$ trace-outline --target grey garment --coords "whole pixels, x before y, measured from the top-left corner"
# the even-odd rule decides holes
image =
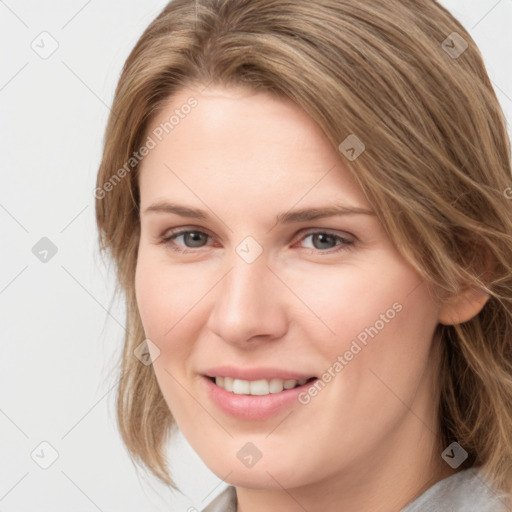
[[[470,468],[450,476],[436,483],[413,502],[400,511],[402,512],[508,512],[501,494],[495,491],[479,472],[477,468]]]
[[[232,486],[228,487],[209,504],[202,512],[237,512],[237,503],[235,487]]]
[[[401,512],[509,512],[500,498],[485,481],[476,468],[471,468],[459,472],[436,483],[413,502],[406,506]],[[229,486],[218,497],[205,508],[202,512],[237,512],[237,507],[235,487]]]

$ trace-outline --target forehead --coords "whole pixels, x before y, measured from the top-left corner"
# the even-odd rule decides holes
[[[197,88],[186,88],[173,95],[149,125],[146,136],[155,139],[155,146],[141,162],[140,175],[141,202],[167,194],[188,195],[192,193],[206,197],[221,193],[220,200],[229,197],[231,202],[235,201],[235,195],[247,204],[260,203],[264,198],[281,200],[280,209],[287,203],[291,205],[302,197],[337,202],[343,201],[364,207],[369,206],[364,195],[346,168],[344,158],[332,145],[316,122],[292,101],[263,92],[255,92],[247,89]]]

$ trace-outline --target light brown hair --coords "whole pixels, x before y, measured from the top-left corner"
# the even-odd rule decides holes
[[[142,365],[134,356],[134,349],[145,339],[133,289],[140,229],[138,203],[137,165],[121,176],[118,172],[144,142],[150,121],[176,91],[190,84],[244,86],[291,98],[319,124],[335,148],[352,133],[366,145],[362,155],[344,164],[357,179],[394,244],[441,297],[456,293],[464,286],[474,286],[491,296],[479,315],[461,325],[437,327],[442,343],[442,361],[439,376],[440,452],[455,440],[471,455],[470,462],[483,468],[496,488],[509,492],[512,488],[512,220],[510,146],[505,121],[479,51],[469,34],[447,10],[434,1],[368,0],[296,0],[175,0],[149,25],[127,59],[118,84],[106,132],[103,155],[97,179],[96,212],[101,246],[113,258],[127,306],[127,330],[122,358],[117,411],[121,434],[133,457],[166,483],[171,483],[163,451],[173,420],[159,388],[151,366]]]

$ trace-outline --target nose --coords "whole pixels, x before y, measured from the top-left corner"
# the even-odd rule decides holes
[[[253,262],[248,263],[234,253],[228,272],[215,288],[214,303],[206,326],[225,342],[238,347],[246,349],[258,346],[263,342],[281,338],[285,333],[288,325],[287,312],[291,310],[286,305],[286,301],[291,299],[286,295],[287,289],[268,265],[267,261],[263,254]]]

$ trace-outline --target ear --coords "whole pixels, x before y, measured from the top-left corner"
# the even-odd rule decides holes
[[[468,321],[477,315],[482,309],[489,298],[488,294],[472,287],[468,287],[461,290],[458,294],[447,299],[441,306],[439,316],[439,322],[444,325],[451,325],[460,324]]]

